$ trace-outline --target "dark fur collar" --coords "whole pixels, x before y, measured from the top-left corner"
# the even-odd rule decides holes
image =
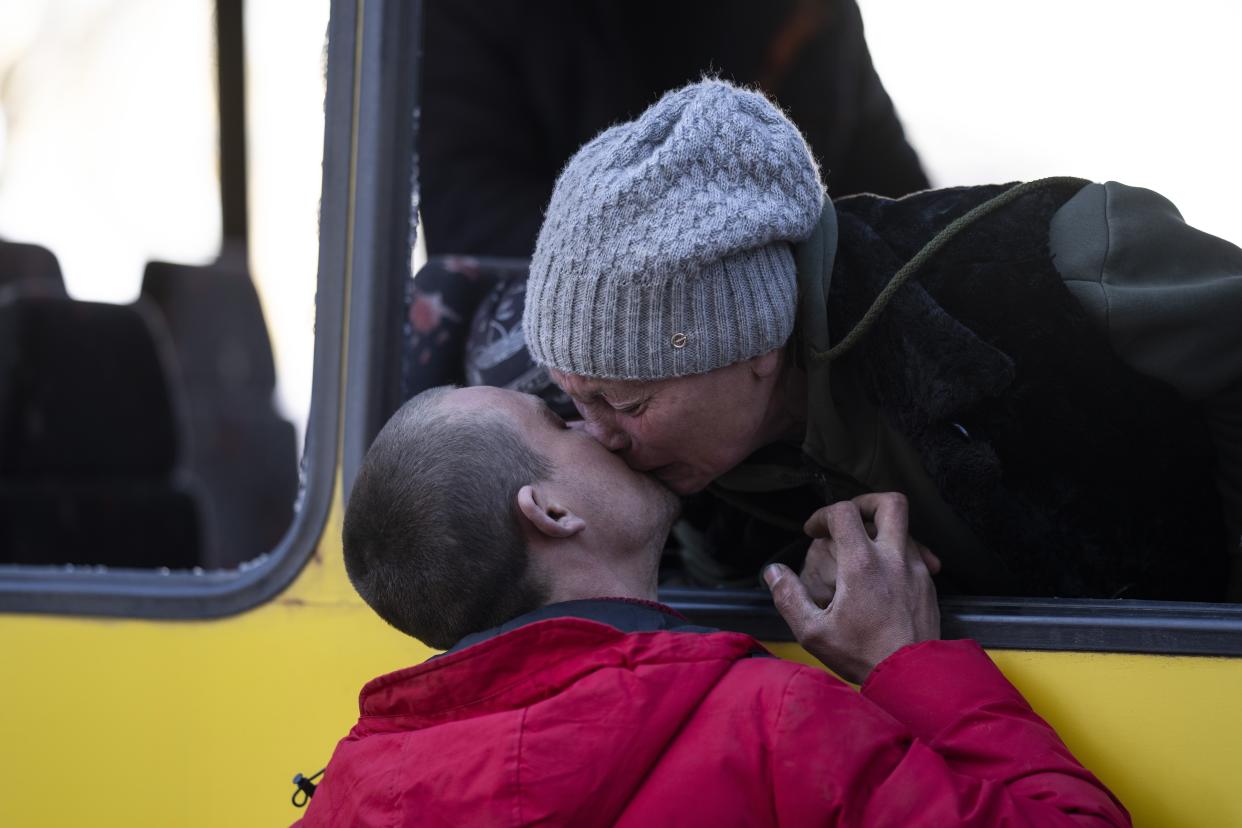
[[[860,365],[866,391],[887,419],[910,440],[945,500],[1020,575],[1029,594],[1214,598],[1221,585],[1223,538],[1211,472],[1212,454],[1196,413],[1164,385],[1138,375],[1121,364],[1060,281],[1047,250],[1048,221],[1071,192],[1051,190],[1026,197],[980,223],[940,252],[916,281],[905,285],[873,329],[847,358]],[[897,201],[862,196],[838,203],[839,242],[829,301],[829,326],[837,341],[863,314],[894,272],[945,224],[1003,188],[966,188],[923,193]]]

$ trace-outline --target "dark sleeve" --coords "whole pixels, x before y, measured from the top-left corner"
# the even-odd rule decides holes
[[[904,826],[1129,826],[1128,812],[1095,777],[1076,761],[1050,726],[1040,719],[976,644],[968,641],[937,642],[902,649],[877,667],[859,694],[846,695],[833,677],[813,670],[799,671],[789,683],[781,705],[773,754],[774,803],[779,825]]]
[[[1242,597],[1242,248],[1188,225],[1171,201],[1152,191],[1110,182],[1088,185],[1057,211],[1050,225],[1050,249],[1062,280],[1107,337],[1114,352],[1134,370],[1168,383],[1187,398],[1201,402],[1217,455],[1217,485],[1222,497],[1233,564],[1232,597]]]
[[[419,206],[429,255],[460,254],[530,257],[556,171],[547,169],[518,43],[523,30],[509,19],[518,9],[516,4],[481,2],[477,0],[429,0],[424,7],[424,54],[421,84],[421,113],[418,136]]]
[[[858,123],[837,174],[842,193],[867,192],[894,197],[926,189],[930,184],[914,149],[908,141],[895,108],[873,64],[866,42],[861,15],[856,3],[850,2],[848,11],[850,29],[858,32],[852,39],[852,48],[856,53]]]
[[[1114,351],[1135,370],[1167,382],[1189,399],[1203,400],[1242,381],[1242,248],[1189,226],[1173,204],[1154,191],[1111,183],[1088,185],[1058,210],[1051,222],[1050,247],[1057,269],[1068,288],[1107,335]]]
[[[823,4],[825,19],[815,37],[802,49],[795,66],[775,92],[806,136],[822,166],[828,192],[835,197],[867,192],[894,198],[930,187],[914,148],[908,142],[894,106],[874,66],[867,46],[861,14],[855,0],[837,0]]]

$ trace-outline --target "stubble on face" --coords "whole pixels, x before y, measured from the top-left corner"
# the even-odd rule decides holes
[[[617,531],[624,533],[637,529],[645,542],[649,536],[662,542],[680,511],[680,498],[653,475],[633,470],[616,454],[612,453],[580,430],[572,429],[541,400],[532,396],[502,391],[501,407],[509,407],[511,421],[528,444],[551,463],[554,475],[574,496],[590,503],[590,511],[598,517],[617,515],[620,519]]]
[[[653,475],[635,472],[643,475],[657,491],[657,495],[653,500],[656,505],[662,512],[661,524],[665,527],[663,531],[666,536],[671,529],[673,524],[681,514],[682,504],[680,495],[661,480]]]

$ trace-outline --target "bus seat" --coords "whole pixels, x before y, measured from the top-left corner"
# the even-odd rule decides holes
[[[200,507],[191,484],[178,473],[180,406],[167,377],[159,325],[141,307],[79,302],[63,297],[15,296],[0,303],[0,515],[0,562],[184,568],[198,564],[202,540]]]
[[[62,481],[27,484],[0,482],[0,563],[27,565],[69,565],[148,569],[154,568],[187,569],[199,565],[200,527],[199,507],[192,492],[158,482],[126,481],[122,483],[88,481],[67,485]]]
[[[24,295],[65,295],[63,275],[55,255],[48,249],[37,245],[0,240],[0,295],[16,291]]]
[[[140,295],[161,311],[171,336],[181,374],[189,387],[209,386],[217,393],[273,392],[276,382],[273,356],[259,298],[247,270],[211,266],[201,267],[154,261],[146,265]]]
[[[262,414],[252,410],[201,407],[190,412],[188,466],[201,487],[205,511],[205,521],[212,529],[212,543],[204,552],[202,565],[208,569],[229,569],[274,549],[291,524],[299,482],[295,426],[271,413]]]
[[[142,296],[161,312],[173,345],[175,367],[188,401],[188,448],[185,463],[203,489],[207,523],[213,528],[212,544],[205,552],[203,565],[208,568],[231,568],[274,548],[291,523],[298,484],[296,432],[292,424],[280,417],[272,404],[276,380],[273,356],[260,301],[249,274],[245,269],[150,262],[144,273]]]

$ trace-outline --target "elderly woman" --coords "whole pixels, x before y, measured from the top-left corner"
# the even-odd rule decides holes
[[[710,80],[670,93],[635,120],[606,130],[579,151],[560,175],[541,230],[528,282],[524,326],[529,351],[578,406],[590,435],[683,495],[705,489],[766,523],[796,529],[818,505],[870,491],[900,491],[910,499],[910,531],[940,555],[950,584],[968,592],[1212,599],[1221,597],[1230,554],[1237,554],[1242,520],[1242,250],[1186,226],[1172,205],[1151,191],[1068,179],[923,192],[897,201],[867,195],[828,203],[815,161],[793,125],[760,94]]]

